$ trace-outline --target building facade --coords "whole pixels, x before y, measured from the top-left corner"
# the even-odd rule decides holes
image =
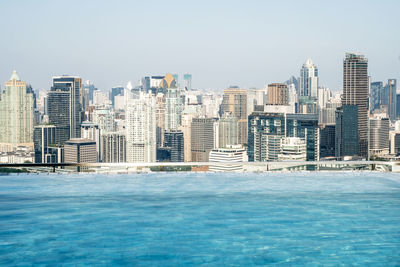
[[[214,119],[210,118],[193,118],[191,124],[191,149],[192,159],[191,157],[192,162],[209,162],[209,155],[210,151],[214,148]]]
[[[26,82],[21,81],[15,69],[9,81],[6,82],[4,92],[0,96],[0,151],[7,152],[15,150],[19,146],[24,146],[33,147],[33,137],[34,121],[33,117],[34,113],[34,103],[33,92],[27,88]]]
[[[317,98],[318,94],[318,69],[311,59],[307,59],[307,60],[303,65],[300,71],[299,84],[299,90],[300,96],[307,96]]]
[[[369,89],[368,66],[368,61],[365,56],[348,52],[343,62],[343,86],[342,105],[356,105],[358,108],[358,156],[367,159],[368,157],[368,124],[369,102]]]
[[[288,105],[289,98],[288,88],[286,84],[274,83],[268,85],[267,98],[267,104],[272,105]]]
[[[309,161],[315,161],[319,160],[319,148],[320,136],[318,124],[318,116],[315,114],[296,114],[280,113],[254,112],[249,117],[249,138],[248,151],[249,161],[272,161],[279,160],[279,156],[281,153],[281,144],[283,138],[292,137],[296,137],[304,139],[306,144],[306,159]]]
[[[238,143],[243,145],[247,143],[247,113],[247,97],[246,90],[235,88],[230,88],[224,90],[222,105],[222,110],[221,108],[222,113],[229,112],[233,114],[238,120]]]

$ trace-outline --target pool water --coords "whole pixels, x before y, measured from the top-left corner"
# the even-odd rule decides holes
[[[187,265],[230,266],[275,265],[280,266],[319,265],[375,265],[393,266],[400,265],[400,174],[364,172],[300,172],[296,173],[279,173],[249,174],[169,173],[121,175],[95,175],[85,174],[63,175],[41,175],[31,174],[0,176],[0,266],[46,265],[53,266],[58,264],[69,265],[178,266]]]

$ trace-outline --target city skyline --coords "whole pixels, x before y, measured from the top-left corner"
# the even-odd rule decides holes
[[[15,68],[35,90],[50,90],[52,76],[65,74],[78,76],[85,80],[92,80],[100,90],[107,91],[118,85],[125,86],[129,80],[134,84],[143,76],[171,73],[191,73],[193,77],[193,88],[222,90],[234,84],[242,88],[263,88],[266,84],[285,81],[291,76],[299,77],[301,67],[309,57],[319,69],[319,84],[330,88],[334,91],[342,91],[342,62],[345,52],[358,52],[368,57],[371,81],[385,81],[390,78],[399,79],[400,60],[399,35],[397,31],[399,24],[395,16],[386,15],[388,10],[395,12],[400,9],[398,1],[364,1],[325,3],[313,1],[274,3],[252,2],[245,4],[237,2],[222,2],[182,3],[175,1],[166,3],[154,1],[147,3],[123,3],[113,4],[102,1],[96,2],[96,9],[91,1],[81,2],[45,1],[37,3],[23,1],[0,4],[3,14],[0,20],[3,26],[0,33],[8,39],[0,44],[2,63],[0,67],[0,78],[3,82],[8,80],[9,73]],[[68,19],[58,18],[62,7],[62,14],[68,14]],[[347,27],[344,17],[351,21],[353,26]],[[18,21],[14,16],[16,10],[19,15]]]

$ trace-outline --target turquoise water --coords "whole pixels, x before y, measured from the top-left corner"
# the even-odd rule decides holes
[[[400,175],[387,173],[349,172],[311,173],[226,174],[177,174],[173,173],[121,175],[22,175],[0,176],[0,266],[50,265],[62,264],[66,266],[76,265],[171,266],[194,265],[221,266],[282,265],[292,266],[320,264],[333,266],[344,265],[400,266]]]

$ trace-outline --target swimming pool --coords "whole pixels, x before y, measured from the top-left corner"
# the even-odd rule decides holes
[[[84,174],[62,175],[28,174],[0,176],[0,265],[8,266],[37,264],[54,265],[61,262],[67,265],[123,265],[160,266],[205,265],[219,266],[226,265],[310,265],[315,264],[332,265],[349,264],[393,265],[400,264],[400,175],[388,173],[366,172],[300,172],[296,173],[233,174],[193,173],[162,173],[123,175],[98,175]]]

